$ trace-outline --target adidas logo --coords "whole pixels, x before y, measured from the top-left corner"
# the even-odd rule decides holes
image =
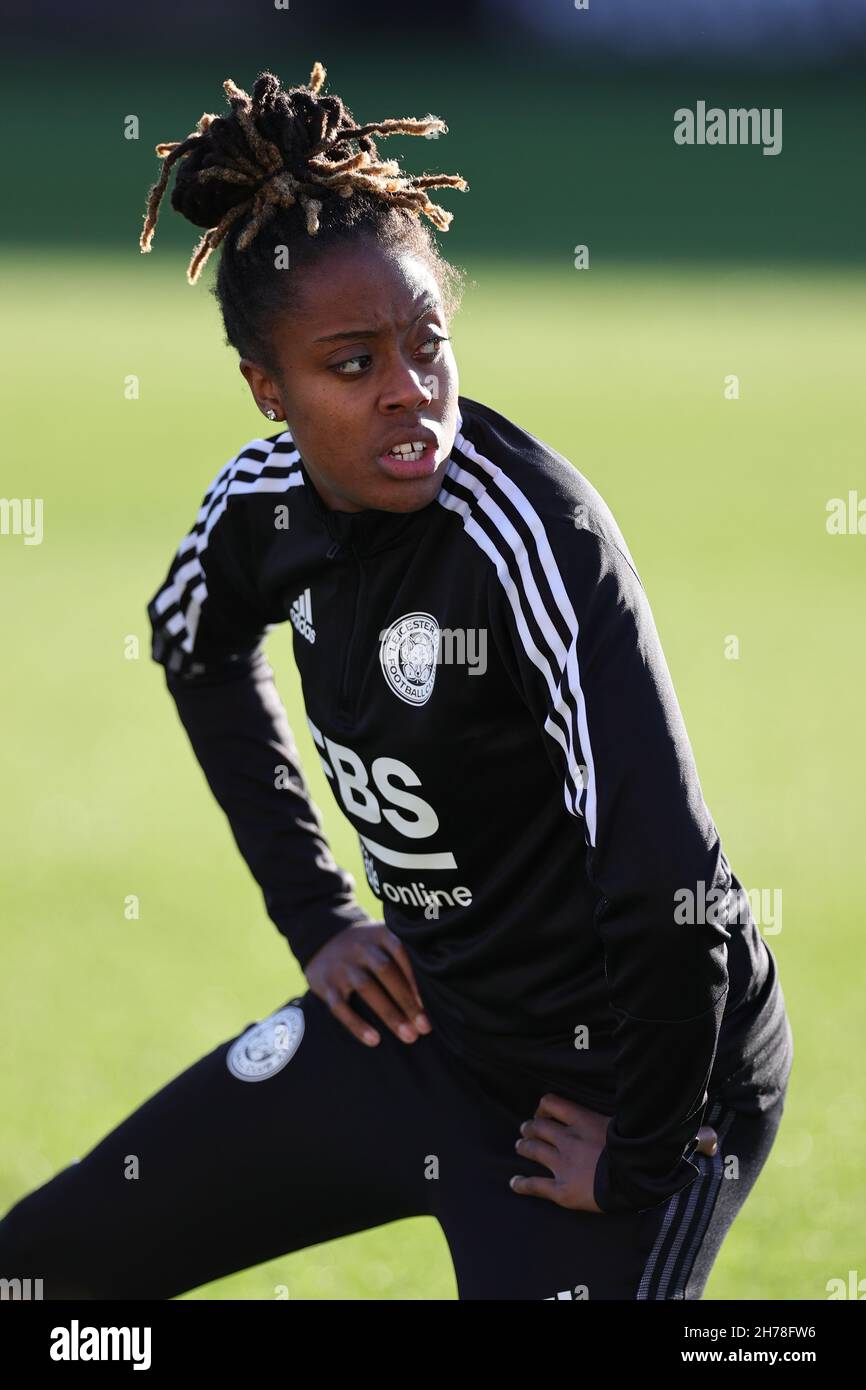
[[[292,623],[298,633],[304,637],[311,643],[315,643],[316,633],[312,623],[310,589],[308,588],[291,603],[289,615]]]

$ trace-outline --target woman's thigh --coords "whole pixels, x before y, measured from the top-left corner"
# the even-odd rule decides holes
[[[589,1300],[634,1298],[652,1242],[641,1213],[602,1214],[566,1209],[545,1198],[514,1193],[508,1182],[514,1173],[540,1173],[542,1169],[517,1155],[513,1148],[523,1114],[502,1115],[500,1131],[482,1148],[461,1144],[455,1135],[453,1150],[443,1153],[436,1215],[447,1238],[461,1300]]]
[[[373,1049],[360,1044],[310,991],[214,1049],[152,1096],[82,1158],[16,1204],[0,1224],[0,1277],[43,1279],[44,1297],[165,1298],[302,1247],[426,1211],[427,1195],[416,1097],[425,1095],[423,1039],[408,1047],[380,1025],[381,1043]]]
[[[723,1239],[765,1162],[781,1116],[781,1101],[776,1108],[757,1117],[734,1112],[710,1102],[704,1121],[719,1132],[719,1148],[715,1157],[691,1156],[700,1173],[693,1183],[665,1203],[636,1213],[592,1213],[565,1209],[544,1198],[516,1194],[508,1187],[514,1172],[539,1172],[537,1165],[528,1165],[512,1151],[521,1118],[501,1107],[483,1145],[465,1144],[453,1133],[453,1152],[446,1153],[442,1171],[454,1174],[452,1182],[440,1181],[437,1214],[449,1244],[461,1299],[624,1300],[699,1298]]]

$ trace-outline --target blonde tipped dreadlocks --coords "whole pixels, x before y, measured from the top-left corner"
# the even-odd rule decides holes
[[[243,252],[279,209],[299,204],[303,208],[308,235],[318,235],[324,202],[333,197],[350,198],[356,193],[368,193],[394,207],[405,208],[417,218],[422,213],[441,231],[447,230],[454,215],[429,200],[426,189],[440,187],[469,188],[461,175],[404,176],[395,160],[380,160],[372,135],[424,135],[449,129],[441,119],[430,115],[422,119],[394,118],[357,126],[340,98],[319,96],[327,71],[317,60],[307,87],[284,92],[273,73],[261,73],[250,96],[229,78],[223,84],[235,120],[205,112],[184,141],[162,142],[154,148],[164,161],[160,178],[150,190],[140,244],[141,252],[150,252],[160,205],[173,165],[188,159],[194,182],[237,185],[240,195],[225,209],[216,201],[215,226],[200,219],[208,204],[187,213],[191,220],[208,227],[194,251],[187,272],[188,283],[195,284],[208,258],[238,219],[249,218],[236,240],[236,249]],[[263,131],[263,125],[283,136],[279,145]]]

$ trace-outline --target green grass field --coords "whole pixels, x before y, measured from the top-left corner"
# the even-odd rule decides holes
[[[479,262],[452,332],[464,394],[494,406],[562,451],[599,489],[617,516],[648,592],[695,751],[705,793],[731,863],[746,886],[783,889],[783,931],[772,936],[794,1029],[796,1057],[788,1108],[770,1161],[726,1241],[706,1290],[708,1299],[825,1299],[827,1279],[866,1272],[864,1194],[863,834],[866,536],[828,536],[825,503],[866,485],[861,429],[866,286],[854,272],[728,270],[724,265],[670,273],[611,267],[574,272],[567,254],[562,265]],[[43,544],[0,535],[5,613],[2,1028],[0,1209],[49,1178],[193,1060],[287,999],[303,982],[211,798],[149,652],[145,609],[216,470],[264,427],[223,338],[207,275],[195,291],[184,282],[185,254],[141,259],[135,248],[123,257],[45,253],[6,260],[6,447],[1,494],[45,499]],[[456,1290],[444,1237],[433,1220],[417,1219],[288,1256],[187,1294],[187,1298],[268,1299],[284,1284],[292,1299],[453,1299]],[[355,874],[361,898],[372,911],[354,833],[338,813],[306,728],[286,626],[270,635],[269,651],[336,856]],[[140,896],[140,920],[124,919],[126,895]],[[724,399],[724,378],[739,375],[740,400]],[[139,376],[140,399],[124,400],[124,378]],[[738,636],[739,659],[725,659],[725,638]],[[140,640],[139,660],[123,655],[130,635]]]

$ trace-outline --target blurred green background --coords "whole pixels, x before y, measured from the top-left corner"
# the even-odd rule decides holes
[[[706,1298],[825,1299],[827,1281],[863,1266],[864,1193],[863,836],[866,536],[827,534],[826,502],[866,486],[864,462],[863,83],[858,73],[586,72],[525,51],[485,63],[481,41],[433,45],[424,61],[395,43],[348,49],[323,22],[290,56],[232,43],[185,63],[171,56],[98,64],[47,56],[39,68],[51,101],[30,102],[27,63],[6,84],[18,193],[7,212],[3,272],[5,444],[0,494],[44,499],[44,543],[0,536],[4,629],[2,1025],[0,1211],[86,1150],[176,1073],[302,988],[302,978],[231,841],[149,654],[145,609],[216,471],[262,428],[209,294],[216,256],[194,290],[184,278],[196,231],[164,206],[151,256],[137,250],[145,195],[158,170],[154,142],[184,137],[203,110],[222,110],[224,76],[248,88],[264,66],[291,83],[305,81],[316,57],[358,118],[435,112],[451,126],[440,140],[382,142],[407,168],[461,171],[472,189],[438,196],[456,217],[441,247],[473,281],[451,329],[464,394],[488,403],[560,450],[601,490],[625,534],[653,607],[710,805],[730,861],[746,887],[783,889],[783,931],[771,936],[795,1034],[796,1060],[785,1118],[767,1165],[719,1253]],[[296,1253],[187,1294],[190,1299],[268,1299],[284,1284],[292,1299],[453,1299],[456,1289],[444,1238],[434,1221],[421,1218]],[[784,107],[784,153],[769,159],[753,148],[679,149],[672,141],[672,110],[705,97],[714,104]],[[374,912],[354,834],[336,809],[306,727],[287,625],[271,634],[268,650],[336,857],[355,874],[360,899]],[[575,244],[590,245],[590,270],[573,269]],[[123,118],[138,113],[142,138],[123,139]],[[140,921],[124,919],[124,898],[140,895]],[[126,375],[140,377],[140,399],[124,399]],[[724,399],[727,375],[739,376],[740,399]],[[724,658],[728,635],[739,637],[739,659]],[[129,635],[141,642],[138,660],[123,655]]]

